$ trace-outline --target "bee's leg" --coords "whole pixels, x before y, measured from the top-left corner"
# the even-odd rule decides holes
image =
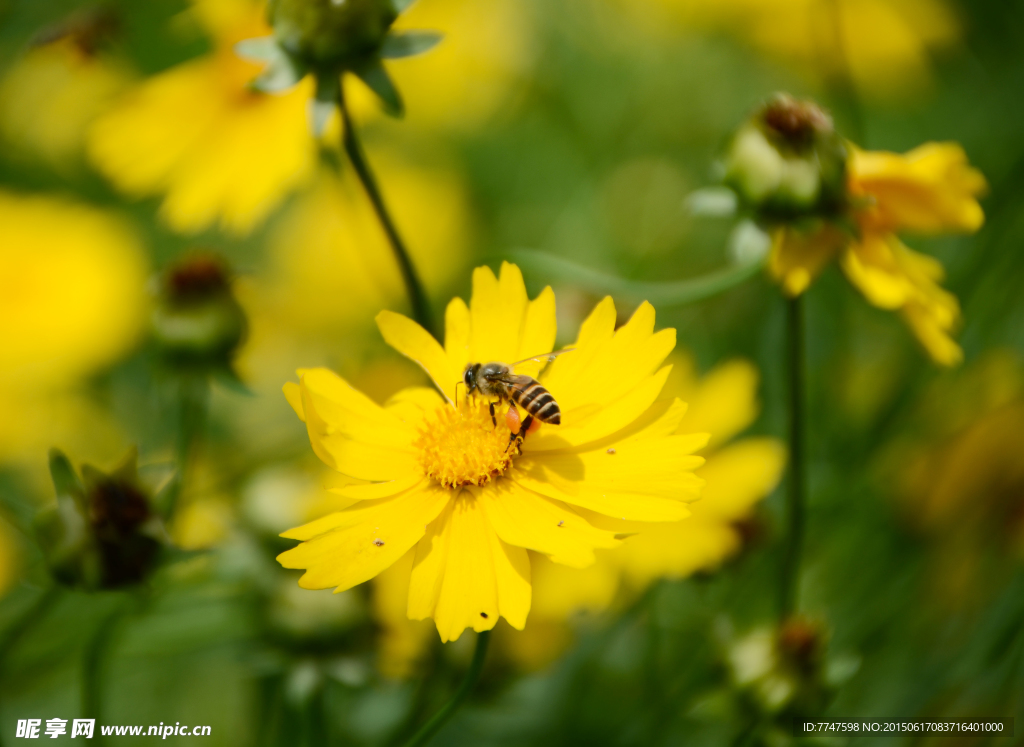
[[[527,415],[527,417],[523,420],[519,431],[511,434],[510,435],[509,449],[513,443],[517,443],[520,454],[522,444],[525,440],[527,433],[534,421],[533,415]]]
[[[496,427],[497,424],[495,412],[495,406],[501,403],[501,399],[497,401],[491,402],[489,404],[489,410],[493,425]]]

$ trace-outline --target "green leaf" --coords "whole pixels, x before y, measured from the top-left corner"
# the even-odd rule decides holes
[[[415,0],[392,0],[392,4],[394,8],[397,13],[402,13],[412,5]]]
[[[390,59],[398,59],[417,55],[427,52],[438,44],[444,38],[442,33],[431,31],[392,31],[385,39],[380,51],[381,58]]]
[[[355,74],[379,97],[383,104],[385,112],[394,117],[401,117],[404,113],[404,105],[398,91],[379,58],[374,60],[354,70]]]
[[[519,264],[522,269],[546,280],[551,279],[571,284],[599,295],[609,295],[631,301],[646,300],[657,306],[681,306],[705,300],[734,287],[756,275],[764,265],[764,260],[733,264],[722,269],[699,277],[676,281],[656,282],[631,281],[601,272],[546,253],[532,250],[515,250],[510,253],[509,259]]]

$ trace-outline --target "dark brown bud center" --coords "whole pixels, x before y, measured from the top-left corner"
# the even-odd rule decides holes
[[[763,112],[763,123],[772,131],[785,141],[795,146],[811,144],[816,134],[831,132],[834,126],[829,115],[812,102],[797,100],[789,96],[778,96],[767,104]]]

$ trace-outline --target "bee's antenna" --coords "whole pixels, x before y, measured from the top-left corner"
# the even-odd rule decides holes
[[[455,394],[455,402],[456,408],[458,405],[458,386],[460,382],[456,381]]]

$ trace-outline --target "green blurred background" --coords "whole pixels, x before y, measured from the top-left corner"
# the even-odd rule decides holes
[[[822,714],[863,717],[1012,716],[1024,727],[1024,264],[1024,137],[1024,2],[907,0],[418,0],[405,26],[441,29],[447,37],[435,54],[391,64],[409,109],[403,121],[383,118],[365,92],[352,91],[364,140],[439,314],[452,294],[468,297],[470,268],[540,250],[631,283],[695,277],[726,265],[732,221],[691,215],[685,197],[717,180],[716,163],[731,131],[774,90],[814,98],[833,111],[839,130],[868,149],[903,151],[929,140],[958,140],[989,181],[985,228],[975,236],[911,241],[942,261],[963,308],[965,364],[948,372],[932,365],[897,319],[866,304],[833,267],[808,292],[809,508],[801,607],[824,631],[836,685]],[[469,660],[472,635],[443,647],[431,629],[414,664],[384,667],[379,654],[388,625],[375,617],[371,591],[302,592],[272,558],[291,544],[275,536],[316,512],[322,474],[279,388],[299,366],[329,365],[380,401],[421,375],[380,343],[372,320],[379,308],[405,309],[391,257],[330,136],[286,166],[303,174],[256,197],[237,221],[200,207],[255,182],[287,138],[307,138],[301,96],[247,130],[242,106],[213,107],[224,87],[169,97],[164,110],[108,124],[155,74],[208,60],[196,77],[237,88],[252,72],[232,61],[229,45],[253,30],[232,17],[245,2],[0,0],[0,315],[0,630],[10,631],[51,584],[30,532],[33,513],[54,499],[45,464],[50,446],[109,470],[136,444],[143,472],[158,480],[171,471],[180,419],[175,375],[164,368],[145,327],[159,271],[189,252],[214,252],[230,264],[250,332],[234,363],[244,388],[223,377],[212,382],[208,416],[170,534],[180,551],[147,582],[145,593],[67,591],[9,648],[0,666],[0,740],[11,742],[17,719],[79,716],[85,662],[98,630],[107,632],[102,724],[211,724],[210,744],[393,744],[448,698]],[[735,637],[773,621],[782,499],[776,490],[747,521],[742,551],[715,572],[657,584],[601,613],[574,618],[572,643],[552,660],[526,667],[514,654],[494,654],[470,703],[436,738],[435,744],[732,744],[767,738],[750,730],[772,716],[728,674]],[[673,326],[702,371],[739,355],[759,367],[762,412],[750,433],[785,436],[784,301],[770,280],[759,276],[701,304],[657,304],[659,326]],[[559,299],[560,342],[568,342],[602,289],[522,265],[531,293],[552,283]],[[61,216],[82,209],[106,222],[82,250],[111,282],[94,280],[51,234],[62,224],[79,239],[91,230]],[[188,166],[147,182],[140,163],[174,151]],[[169,207],[163,196],[177,188],[201,205]],[[45,199],[35,224],[15,195]],[[618,301],[625,314],[641,299],[628,291]],[[827,43],[838,18],[843,44]]]

